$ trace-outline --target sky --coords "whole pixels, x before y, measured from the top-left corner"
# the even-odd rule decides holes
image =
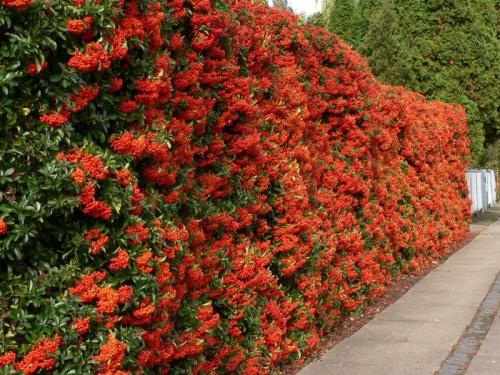
[[[310,15],[314,14],[316,12],[321,10],[321,5],[322,1],[320,0],[288,0],[288,4],[292,7],[295,13],[299,14],[304,13],[309,16]],[[273,0],[269,0],[270,4]]]
[[[314,0],[289,0],[288,2],[290,6],[294,9],[295,13],[299,14],[304,13],[309,16],[310,15],[315,13],[316,12],[321,10],[321,1],[319,0],[318,1]]]

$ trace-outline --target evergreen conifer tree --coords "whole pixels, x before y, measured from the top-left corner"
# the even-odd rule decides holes
[[[386,83],[399,85],[424,94],[430,98],[459,103],[463,105],[467,112],[472,153],[475,164],[480,163],[486,134],[488,142],[494,142],[500,133],[499,112],[500,84],[499,80],[500,68],[500,48],[497,36],[497,14],[494,0],[385,0],[377,14],[370,21],[368,32],[360,50],[369,57],[370,64],[375,74]]]
[[[398,14],[395,7],[394,0],[385,0],[376,15],[372,18],[370,27],[364,41],[359,48],[362,53],[369,57],[371,70],[384,82],[390,84],[402,84],[412,80],[406,75],[409,73],[405,68],[411,59],[410,54],[410,49],[404,36],[400,26]]]
[[[272,2],[273,6],[284,9],[291,11],[292,11],[292,9],[288,4],[288,0],[273,0]]]
[[[331,31],[335,33],[345,41],[351,44],[355,41],[355,39],[353,30],[355,14],[355,8],[353,0],[335,0],[326,6],[327,16],[327,28]]]
[[[361,46],[368,32],[371,19],[381,7],[381,0],[357,0],[355,3],[355,8],[353,18],[353,23],[352,27],[353,33],[353,46],[356,50]]]
[[[308,17],[307,16],[306,22],[311,25],[319,27],[325,27],[325,18],[322,12],[317,12]]]

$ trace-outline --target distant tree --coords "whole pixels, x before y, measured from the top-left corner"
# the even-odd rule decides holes
[[[500,93],[500,47],[498,37],[496,0],[385,0],[376,14],[370,21],[368,31],[359,49],[369,58],[371,69],[383,81],[390,84],[402,85],[412,90],[423,93],[430,98],[459,103],[463,105],[467,112],[472,155],[476,164],[481,162],[486,135],[487,143],[495,142],[500,133],[499,111]]]
[[[288,4],[288,0],[272,0],[273,6],[284,9],[291,11],[292,11],[292,9]]]
[[[326,17],[327,21],[326,24],[328,29],[341,37],[345,41],[352,44],[355,39],[354,37],[353,26],[355,6],[353,0],[333,0],[326,7],[327,16]]]
[[[357,49],[361,46],[368,32],[369,28],[370,22],[374,15],[379,11],[382,4],[382,0],[357,0],[355,3],[355,8],[353,16],[352,28],[353,36],[353,47]]]
[[[326,25],[325,18],[322,12],[317,12],[308,17],[307,16],[306,23],[308,24],[319,27],[325,27]]]
[[[369,58],[371,68],[374,74],[385,83],[391,84],[405,82],[412,79],[406,76],[407,72],[404,67],[410,62],[410,48],[404,36],[401,28],[397,11],[393,0],[384,0],[377,14],[372,17],[367,33],[364,38],[364,42],[359,46],[359,50]]]
[[[433,59],[435,63],[435,69],[433,73],[441,78],[438,82],[440,86],[431,85],[425,88],[429,92],[436,92],[436,97],[461,102],[468,110],[469,129],[478,133],[481,129],[488,143],[493,142],[500,132],[500,43],[497,37],[497,14],[495,10],[496,0],[478,0],[465,2],[457,0],[437,1],[431,9],[435,16],[435,26]]]

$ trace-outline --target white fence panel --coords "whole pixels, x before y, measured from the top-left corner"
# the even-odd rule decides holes
[[[472,201],[471,208],[472,213],[480,212],[484,212],[491,206],[496,203],[496,175],[493,170],[479,169],[467,170],[466,176],[469,192],[469,197]]]
[[[496,183],[495,172],[491,170],[489,170],[487,174],[488,178],[488,205],[491,206],[496,203]]]

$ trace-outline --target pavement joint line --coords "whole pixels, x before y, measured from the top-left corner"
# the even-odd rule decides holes
[[[488,333],[493,322],[500,308],[500,272],[499,272],[473,318],[464,331],[459,341],[455,344],[445,360],[441,365],[440,369],[434,374],[438,375],[461,375],[465,373],[472,360],[478,352],[484,339]]]

